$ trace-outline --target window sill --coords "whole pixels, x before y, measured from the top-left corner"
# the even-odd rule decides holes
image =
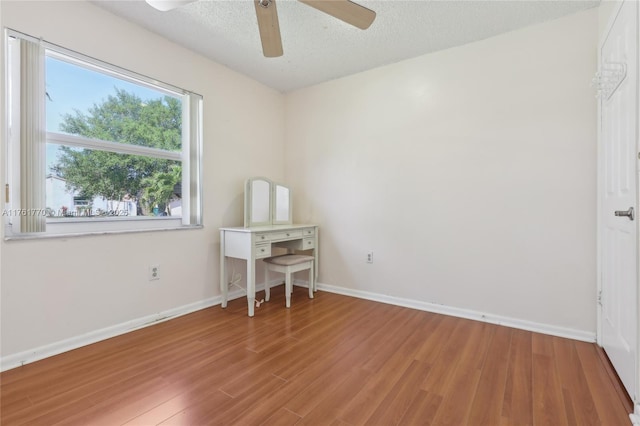
[[[135,219],[119,220],[101,220],[100,223],[95,223],[92,219],[91,223],[81,223],[81,220],[73,219],[69,220],[64,223],[53,223],[48,221],[47,226],[47,232],[39,233],[14,233],[9,226],[5,228],[4,241],[21,240],[30,240],[60,238],[67,238],[102,235],[112,235],[147,232],[159,232],[185,230],[202,229],[203,225],[181,225],[180,219],[170,218],[157,218],[150,220]]]

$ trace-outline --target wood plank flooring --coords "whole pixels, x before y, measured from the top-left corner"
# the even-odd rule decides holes
[[[305,289],[295,288],[291,310],[284,309],[283,286],[273,289],[271,301],[257,309],[255,318],[246,317],[246,299],[231,300],[226,310],[217,306],[2,373],[0,377],[0,425],[13,425],[254,425],[517,425],[630,425],[628,415],[598,354],[596,345],[322,292],[308,300]]]

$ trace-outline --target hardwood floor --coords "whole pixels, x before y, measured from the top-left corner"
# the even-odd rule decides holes
[[[0,424],[4,426],[25,424],[42,425],[202,425],[206,424],[271,425],[423,425],[630,425],[627,412],[618,396],[593,344],[320,292],[311,301],[302,287],[294,290],[291,310],[284,309],[283,286],[273,289],[271,301],[257,309],[255,318],[246,317],[246,299],[231,301],[225,311],[217,306],[12,370],[0,374],[1,402]]]

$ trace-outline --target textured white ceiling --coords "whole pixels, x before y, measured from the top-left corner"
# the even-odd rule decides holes
[[[440,1],[430,0],[359,0],[355,2],[376,11],[377,16],[370,28],[364,31],[351,26],[295,0],[277,0],[278,13],[284,52],[281,58],[265,58],[262,54],[253,0],[201,0],[168,12],[159,12],[140,0],[111,1],[107,0],[93,0],[96,4],[143,27],[280,91],[286,92],[424,54],[475,41],[522,27],[549,20],[597,6],[600,1],[562,0],[531,1],[517,0],[496,1],[484,0],[467,1],[457,0]]]

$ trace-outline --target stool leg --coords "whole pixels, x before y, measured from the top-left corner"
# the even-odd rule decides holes
[[[314,265],[312,261],[310,269],[309,270],[309,283],[308,281],[309,289],[309,298],[314,298],[314,271]]]
[[[285,287],[286,307],[290,309],[291,299],[292,286],[291,283],[291,272],[287,271],[285,277]]]
[[[265,265],[265,300],[267,303],[270,299],[270,278],[269,269],[268,265]]]

